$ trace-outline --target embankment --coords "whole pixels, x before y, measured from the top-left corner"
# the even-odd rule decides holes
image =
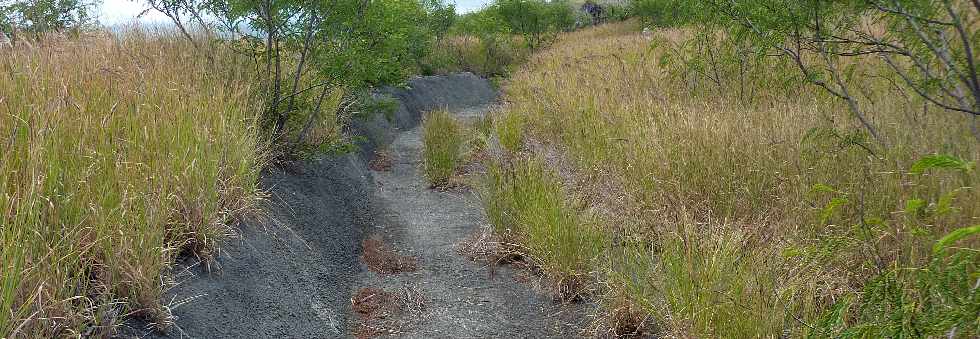
[[[175,324],[164,334],[152,331],[152,325],[133,320],[118,332],[120,337],[148,334],[152,337],[190,337],[210,338],[279,337],[330,338],[347,335],[355,277],[361,269],[358,262],[361,242],[383,209],[375,197],[375,184],[367,165],[376,150],[392,142],[398,133],[418,125],[423,112],[436,108],[456,109],[490,104],[497,98],[496,92],[489,82],[472,74],[465,73],[443,76],[413,78],[402,88],[385,88],[379,94],[397,99],[397,108],[392,115],[377,115],[352,122],[349,133],[354,136],[361,150],[340,156],[327,156],[284,169],[272,169],[263,174],[261,185],[269,196],[261,214],[244,221],[235,227],[238,234],[222,246],[216,262],[207,265],[188,258],[173,269],[177,285],[167,292],[163,302],[171,308]]]

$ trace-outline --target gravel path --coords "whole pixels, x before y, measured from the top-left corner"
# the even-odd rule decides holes
[[[391,121],[381,115],[355,122],[352,131],[361,136],[360,151],[339,157],[327,157],[263,174],[261,186],[271,194],[262,217],[245,220],[235,227],[239,236],[224,243],[216,261],[217,269],[209,271],[188,259],[173,268],[179,284],[165,293],[162,302],[171,306],[175,324],[167,333],[154,332],[151,324],[131,318],[114,335],[121,338],[351,338],[357,330],[360,317],[351,306],[352,298],[364,288],[411,292],[420,299],[419,307],[394,318],[405,324],[394,336],[414,338],[531,338],[574,336],[583,321],[581,305],[560,306],[525,283],[515,281],[515,272],[499,266],[491,279],[489,268],[457,254],[455,246],[481,229],[485,223],[481,208],[471,192],[448,193],[430,190],[418,171],[421,148],[419,121],[424,111],[446,107],[462,117],[480,117],[497,96],[490,83],[469,73],[411,79],[407,87],[386,89],[400,104]],[[417,271],[383,276],[367,270],[361,258],[363,241],[372,235],[380,236],[392,247],[417,259]],[[388,148],[395,159],[389,172],[368,171],[367,159],[379,148]]]
[[[377,231],[401,253],[418,259],[418,271],[391,275],[381,275],[363,269],[357,279],[356,287],[374,287],[395,291],[416,290],[425,300],[421,314],[414,315],[401,337],[416,338],[514,338],[573,337],[583,323],[581,305],[558,305],[548,296],[533,290],[529,284],[515,281],[515,271],[506,267],[496,267],[492,278],[485,264],[471,261],[457,252],[457,246],[471,236],[480,233],[486,223],[482,209],[473,192],[444,192],[430,189],[421,172],[421,126],[398,135],[390,147],[393,160],[391,170],[372,174],[377,185],[376,193],[386,207],[386,214]],[[480,117],[486,108],[458,111],[460,117]]]

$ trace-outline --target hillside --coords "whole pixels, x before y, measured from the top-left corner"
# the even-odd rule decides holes
[[[494,136],[506,151],[490,164],[484,188],[484,204],[499,237],[517,245],[512,249],[537,261],[555,283],[555,294],[596,294],[606,305],[605,320],[597,322],[598,333],[641,333],[685,337],[719,337],[834,336],[844,333],[890,336],[909,330],[941,335],[956,323],[963,338],[977,331],[976,240],[959,242],[949,253],[933,248],[937,241],[960,228],[966,230],[980,220],[980,198],[973,186],[980,178],[973,167],[980,153],[964,117],[924,108],[921,99],[894,100],[902,94],[884,80],[866,80],[861,97],[865,111],[888,143],[887,149],[863,137],[845,102],[814,86],[791,82],[794,70],[777,60],[750,60],[739,73],[737,50],[730,50],[723,37],[710,46],[691,45],[698,32],[687,28],[642,29],[638,22],[602,26],[560,36],[552,46],[536,54],[503,85],[503,106],[494,116]],[[723,66],[713,69],[695,59],[704,48],[715,49]],[[880,61],[858,65],[858,72],[880,69]]]

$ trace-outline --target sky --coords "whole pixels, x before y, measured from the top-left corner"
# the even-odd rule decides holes
[[[133,22],[141,12],[148,7],[143,0],[103,0],[99,18],[100,22],[106,25],[113,25]],[[492,0],[455,0],[457,12],[462,13],[478,10]],[[160,13],[152,10],[138,20],[143,23],[162,22],[168,21],[166,17]]]

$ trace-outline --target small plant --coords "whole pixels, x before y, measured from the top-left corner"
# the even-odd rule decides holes
[[[460,161],[463,138],[459,124],[447,110],[436,110],[428,113],[423,124],[423,143],[424,175],[429,181],[432,187],[442,187],[448,184],[450,179],[454,174]]]

